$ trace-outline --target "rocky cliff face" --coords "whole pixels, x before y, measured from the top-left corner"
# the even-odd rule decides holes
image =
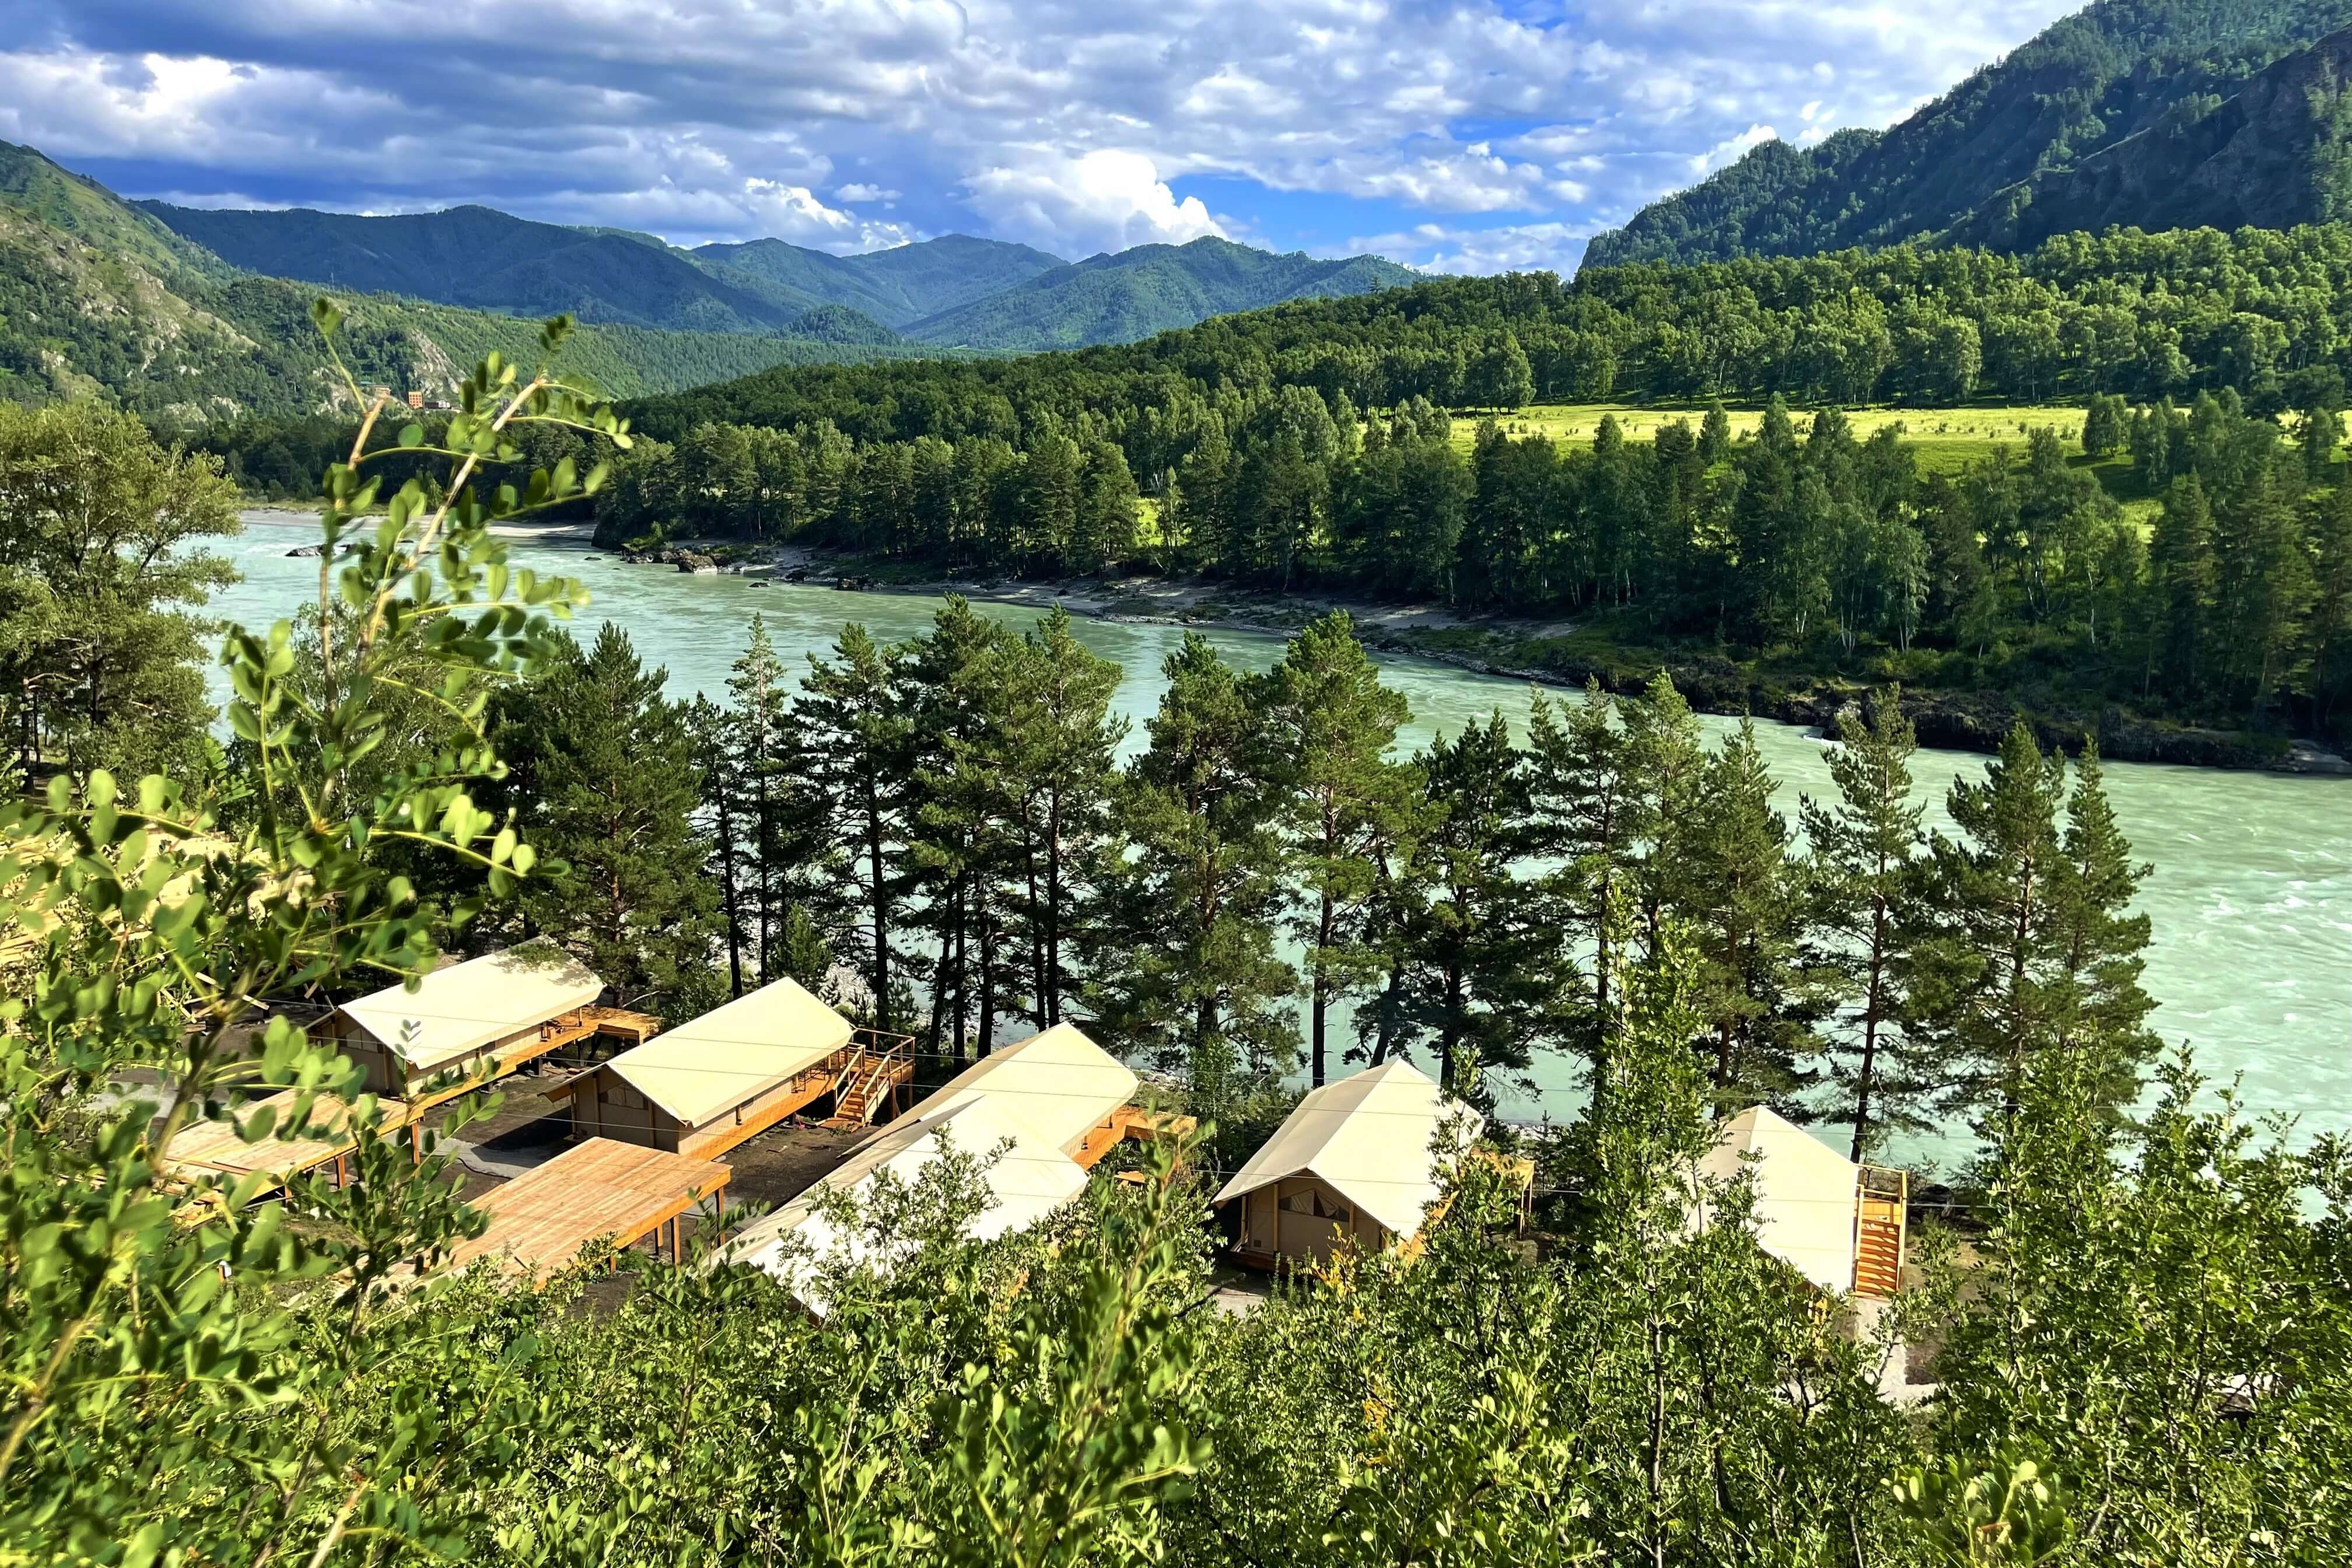
[[[2005,190],[1946,237],[1960,243],[2030,249],[2056,233],[2127,226],[2151,231],[2189,227],[2283,227],[2341,218],[2352,210],[2352,29],[2345,29],[2266,68],[2231,97],[2184,100],[2158,123],[2064,168],[2046,171]]]

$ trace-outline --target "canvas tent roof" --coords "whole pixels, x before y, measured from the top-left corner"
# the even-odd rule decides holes
[[[820,1062],[849,1042],[850,1022],[787,977],[772,983],[614,1057],[603,1065],[687,1126],[699,1126]]]
[[[1218,1205],[1292,1176],[1312,1175],[1343,1194],[1397,1236],[1417,1233],[1429,1206],[1440,1196],[1434,1141],[1446,1121],[1459,1114],[1474,1134],[1483,1121],[1475,1111],[1444,1096],[1434,1082],[1403,1060],[1394,1060],[1311,1091],[1276,1132],[1216,1195]]]
[[[1021,1042],[998,1048],[953,1079],[892,1124],[893,1128],[922,1120],[980,1095],[991,1100],[999,1114],[1018,1121],[1040,1142],[1068,1152],[1075,1150],[1088,1131],[1130,1100],[1139,1086],[1136,1074],[1072,1026],[1064,1023]]]
[[[1087,1173],[1057,1147],[1043,1142],[1019,1119],[1004,1114],[1000,1102],[977,1097],[896,1122],[863,1144],[847,1162],[803,1195],[748,1226],[729,1247],[727,1257],[767,1270],[812,1310],[824,1310],[812,1280],[824,1262],[888,1261],[887,1248],[877,1249],[863,1235],[840,1231],[816,1209],[817,1198],[827,1189],[862,1195],[884,1170],[910,1185],[948,1143],[961,1152],[985,1156],[1003,1146],[1003,1153],[983,1175],[990,1200],[967,1224],[966,1234],[982,1241],[1025,1229],[1078,1194],[1088,1181]],[[787,1237],[805,1242],[805,1254],[790,1248]]]
[[[1754,1153],[1755,1229],[1759,1245],[1824,1289],[1844,1292],[1853,1288],[1858,1166],[1769,1109],[1759,1106],[1737,1114],[1724,1124],[1714,1148],[1700,1163],[1699,1174],[1712,1183],[1728,1183],[1748,1167],[1745,1156]],[[1705,1200],[1698,1218],[1705,1224]]]
[[[399,984],[342,1005],[341,1014],[416,1068],[432,1069],[487,1045],[593,1003],[604,989],[604,982],[583,966],[554,948],[532,945],[446,965],[422,977],[415,992]]]

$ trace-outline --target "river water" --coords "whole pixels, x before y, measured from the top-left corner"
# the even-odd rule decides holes
[[[2250,1109],[2296,1116],[2295,1142],[2352,1124],[2352,781],[2146,764],[2109,763],[2108,784],[2115,808],[2138,858],[2156,865],[2141,893],[2155,929],[2145,983],[2160,1005],[2155,1022],[2168,1040],[2194,1042],[2200,1069],[2223,1082],[2236,1073]],[[939,602],[915,595],[848,593],[754,576],[695,576],[659,567],[627,565],[572,542],[529,542],[512,548],[514,563],[578,578],[592,596],[573,628],[584,637],[606,618],[626,629],[646,663],[666,666],[673,696],[705,691],[719,699],[756,612],[790,667],[829,647],[846,620],[861,620],[878,639],[898,640],[925,630]],[[214,612],[259,628],[315,597],[318,563],[285,554],[314,536],[312,521],[256,512],[244,537],[229,542],[245,580],[215,598]],[[1516,721],[1528,711],[1527,686],[1425,661],[1384,657],[1382,678],[1411,702],[1408,749],[1498,709]],[[1160,665],[1183,636],[1177,626],[1115,624],[1079,617],[1075,634],[1127,672],[1114,703],[1130,721],[1130,752],[1166,686]],[[1822,743],[1794,726],[1759,723],[1759,742],[1792,821],[1799,795],[1832,793]],[[1500,1109],[1514,1120],[1571,1114],[1580,1100],[1569,1063],[1539,1060],[1533,1094],[1505,1090]],[[1930,750],[1914,760],[1920,788],[1937,802],[1930,822],[1947,826],[1939,804],[1954,777],[1980,772],[1982,756]],[[1263,670],[1279,658],[1280,642],[1268,636],[1201,628],[1234,666]],[[1947,1164],[1963,1150],[1955,1138],[1932,1138],[1888,1152],[1903,1162]],[[1034,610],[980,605],[1018,625],[1034,619]],[[1730,730],[1736,720],[1703,717],[1711,733]]]

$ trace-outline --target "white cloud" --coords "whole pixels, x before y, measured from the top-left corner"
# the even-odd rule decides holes
[[[2074,5],[2075,0],[1982,0],[1965,7],[1897,7],[1880,0],[1653,0],[1629,7],[1570,7],[1500,0],[669,0],[647,9],[608,0],[0,0],[0,135],[87,163],[133,193],[389,210],[478,201],[541,218],[651,226],[683,243],[767,234],[843,251],[957,229],[1023,238],[1066,251],[1227,231],[1328,249],[1347,231],[1412,235],[1426,222],[1458,225],[1424,251],[1457,261],[1561,246],[1737,156],[1774,124],[1811,141],[1847,125],[1888,123]],[[1499,220],[1485,230],[1457,227],[1472,213]]]
[[[1777,138],[1778,132],[1769,124],[1751,124],[1738,134],[1726,139],[1687,160],[1688,168],[1694,175],[1706,175],[1732,163],[1756,146]]]
[[[1116,250],[1150,242],[1180,243],[1225,233],[1198,197],[1177,198],[1149,157],[1131,152],[1099,150],[1071,159],[1043,150],[1030,150],[1016,165],[988,168],[972,174],[966,184],[976,207],[989,214],[997,233],[1027,240],[1045,248],[1080,251]]]
[[[1426,223],[1404,231],[1351,238],[1343,248],[1345,252],[1372,252],[1426,272],[1478,275],[1509,271],[1549,270],[1566,274],[1574,271],[1591,232],[1576,225],[1547,223],[1471,229]]]

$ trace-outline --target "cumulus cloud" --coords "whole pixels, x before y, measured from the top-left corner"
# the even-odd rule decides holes
[[[1770,124],[1751,124],[1738,134],[1727,138],[1687,160],[1688,170],[1695,176],[1706,175],[1736,162],[1755,147],[1764,142],[1777,139],[1779,133]]]
[[[1422,271],[1442,274],[1480,275],[1508,271],[1549,270],[1567,274],[1574,270],[1591,232],[1576,225],[1556,222],[1469,228],[1423,223],[1408,230],[1349,238],[1339,251],[1376,253]]]
[[[976,210],[987,213],[996,232],[1046,247],[1059,246],[1075,250],[1118,250],[1146,243],[1181,243],[1225,232],[1198,197],[1178,198],[1148,156],[1130,152],[1097,150],[1074,159],[1039,149],[1025,153],[1017,163],[980,170],[966,184]]]
[[[476,200],[546,219],[652,227],[682,243],[769,235],[842,252],[957,230],[1022,239],[1066,253],[1223,232],[1327,251],[1352,234],[1409,238],[1428,265],[1466,267],[1560,255],[1645,201],[1732,160],[1777,125],[1809,142],[1850,124],[1885,124],[2072,7],[2074,0],[1983,0],[1966,8],[1892,7],[1878,0],[1660,0],[1633,7],[1567,7],[1486,0],[665,0],[656,16],[607,0],[8,0],[0,6],[0,136],[41,147],[132,194],[394,211]]]

